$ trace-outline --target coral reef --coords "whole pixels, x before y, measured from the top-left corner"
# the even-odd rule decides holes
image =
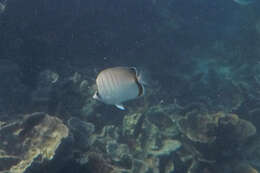
[[[22,173],[35,162],[42,162],[45,160],[51,160],[54,156],[56,151],[63,139],[68,136],[68,128],[64,125],[60,119],[51,116],[44,113],[35,113],[28,115],[24,115],[18,120],[10,122],[6,122],[6,125],[1,126],[0,133],[1,142],[0,149],[1,153],[0,160],[0,171],[3,172]]]
[[[213,117],[208,114],[200,114],[197,112],[189,112],[186,116],[186,117],[182,119],[178,122],[181,132],[187,136],[191,141],[205,143],[209,143],[213,142],[216,138],[215,134],[213,133],[216,127],[216,124],[213,118]]]
[[[154,93],[148,89],[144,105],[135,105],[130,103],[130,109],[124,115],[116,112],[112,115],[107,113],[105,106],[97,103],[91,98],[95,87],[85,74],[74,72],[65,77],[60,76],[49,70],[40,73],[37,86],[32,95],[31,102],[35,110],[47,110],[53,113],[58,117],[52,117],[43,113],[34,114],[25,118],[19,123],[15,119],[11,122],[5,121],[3,115],[0,125],[0,129],[13,129],[16,136],[25,140],[26,148],[32,146],[27,137],[33,137],[36,141],[41,141],[41,145],[32,141],[37,149],[27,150],[30,154],[20,153],[8,153],[6,148],[0,149],[4,159],[2,169],[15,171],[20,164],[25,164],[22,172],[34,162],[41,163],[46,159],[51,161],[62,138],[67,137],[69,132],[72,146],[69,156],[65,159],[71,160],[85,171],[96,169],[96,173],[129,172],[143,173],[176,172],[198,173],[203,166],[203,172],[214,172],[220,167],[230,171],[234,169],[219,161],[223,159],[230,163],[233,162],[232,157],[242,148],[245,152],[237,157],[237,160],[243,162],[245,158],[250,158],[248,165],[252,165],[248,170],[253,170],[259,168],[253,161],[258,159],[250,157],[250,152],[258,150],[254,142],[246,149],[246,145],[256,134],[256,124],[249,121],[249,119],[257,118],[258,113],[257,104],[253,106],[247,118],[246,113],[226,113],[230,111],[240,110],[244,108],[244,101],[249,98],[245,93],[252,91],[251,85],[245,92],[240,82],[228,82],[222,85],[213,81],[209,82],[207,77],[191,86],[191,92],[200,85],[215,85],[225,91],[216,98],[215,92],[207,98],[199,96],[197,101],[193,102],[190,98],[176,99],[169,103],[161,99],[154,99],[154,94],[158,95],[159,91]],[[63,127],[62,133],[53,129],[51,123],[45,128],[51,130],[47,133],[56,133],[60,135],[54,143],[44,141],[45,139],[33,136],[35,127],[41,123],[50,121],[53,123],[62,124],[59,118],[64,120],[67,125]],[[210,71],[209,75],[220,75]],[[25,156],[29,159],[20,159],[21,155]],[[48,136],[43,130],[41,135]],[[40,103],[33,98],[41,99]],[[229,70],[222,73],[231,73]],[[12,137],[11,140],[18,140]],[[17,128],[13,127],[18,124]],[[28,128],[31,130],[23,130]]]
[[[78,162],[89,167],[98,159],[103,168],[100,167],[100,172],[104,171],[109,172],[117,171],[128,172],[155,172],[153,173],[160,172],[160,169],[170,172],[174,169],[174,163],[172,159],[175,152],[178,151],[182,144],[179,140],[175,139],[179,133],[176,124],[165,114],[164,110],[173,109],[169,107],[163,107],[157,106],[151,108],[151,111],[131,113],[125,116],[122,122],[122,128],[111,125],[107,125],[102,128],[101,132],[89,130],[72,130],[72,134],[76,136],[81,134],[82,132],[87,134],[87,139],[92,140],[92,145],[89,145],[89,149],[77,158]],[[81,123],[80,128],[84,123],[84,129],[90,129],[87,127],[91,127],[88,122],[83,122],[79,123],[77,119],[77,126]],[[156,123],[156,116],[162,120],[160,124]],[[165,128],[172,129],[167,131],[159,130]],[[164,121],[159,115],[164,115]],[[76,122],[75,119],[72,120]]]
[[[161,149],[160,147],[158,151],[158,149],[149,151],[149,154],[159,157],[157,156],[165,156],[169,155],[173,152],[177,150],[181,147],[181,143],[177,140],[173,140],[167,139],[168,140],[164,140],[162,143]]]
[[[75,135],[73,135],[75,141],[77,141],[77,143],[76,143],[79,148],[87,148],[91,145],[92,145],[95,139],[95,136],[92,136],[95,130],[95,126],[91,123],[82,121],[80,119],[72,117],[72,118],[69,119],[67,123],[71,133]]]
[[[181,118],[178,123],[181,133],[185,135],[183,147],[177,152],[180,158],[183,162],[187,164],[187,172],[195,172],[199,171],[201,163],[202,164],[210,165],[211,169],[215,169],[219,166],[225,167],[226,163],[222,163],[221,159],[232,162],[233,155],[239,151],[239,148],[244,148],[245,151],[250,151],[253,147],[246,144],[251,136],[256,135],[256,128],[251,122],[241,118],[235,114],[221,112],[213,113],[197,112],[199,111],[192,111],[187,113],[185,117]],[[245,158],[246,152],[240,154],[236,159],[240,158],[242,162]],[[228,172],[232,171],[233,167],[226,168]],[[207,153],[212,150],[211,154]],[[185,140],[186,137],[189,141]],[[193,144],[195,141],[196,145]]]
[[[259,136],[260,92],[260,32],[259,1],[247,7],[239,7],[231,1],[187,1],[177,0],[110,1],[105,0],[93,1],[69,1],[60,3],[52,0],[37,1],[33,0],[11,2],[6,6],[7,0],[1,0],[0,5],[0,39],[0,148],[0,172],[16,173],[29,172],[49,173],[72,172],[110,173],[115,172],[134,173],[257,173],[260,169],[260,140]],[[145,96],[139,99],[127,102],[127,111],[121,111],[92,99],[95,89],[95,78],[99,72],[105,68],[119,65],[134,66],[150,70],[151,80],[147,83]],[[62,148],[61,143],[65,145],[66,155],[58,150]],[[66,138],[69,143],[69,147],[62,142]],[[36,172],[34,166],[39,166]]]
[[[202,115],[194,112],[190,112],[187,116],[179,121],[179,126],[183,134],[185,134],[191,141],[196,142],[206,143],[210,143],[214,142],[218,134],[218,133],[225,136],[226,140],[230,140],[236,142],[241,142],[246,140],[247,138],[256,134],[256,127],[250,122],[246,120],[240,118],[235,114],[228,114],[220,112],[213,114],[206,114]]]
[[[246,139],[256,134],[256,127],[250,122],[246,120],[242,119],[241,119],[235,114],[227,114],[229,115],[219,118],[219,120],[218,125],[222,132],[226,134],[226,138],[232,141],[238,142],[242,142],[248,140]]]
[[[239,162],[241,163],[237,163],[233,164],[235,163],[231,164],[234,166],[232,170],[232,173],[258,173],[258,171],[249,164],[247,163]]]

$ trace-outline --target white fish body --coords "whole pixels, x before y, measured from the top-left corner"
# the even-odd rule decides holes
[[[114,105],[118,108],[122,110],[126,108],[121,104],[126,101],[134,99],[143,95],[144,95],[144,88],[140,77],[138,76],[136,68],[132,67],[115,67],[113,68],[109,68],[102,71],[98,74],[96,81],[97,86],[97,90],[94,95],[93,98],[101,101],[107,104]]]

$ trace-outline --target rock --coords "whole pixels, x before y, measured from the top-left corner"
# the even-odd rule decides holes
[[[149,122],[150,122],[158,127],[161,134],[167,137],[173,137],[178,135],[179,133],[179,131],[175,119],[174,121],[174,116],[170,113],[164,112],[168,110],[169,112],[169,107],[168,109],[165,105],[165,108],[160,108],[156,110],[152,111],[149,111],[147,114],[147,118]]]
[[[219,128],[223,135],[224,133],[225,135],[225,139],[231,140],[235,142],[241,142],[246,140],[247,138],[256,134],[256,127],[250,122],[246,120],[240,118],[235,114],[227,114],[226,116],[219,118],[218,123],[218,130]]]
[[[219,172],[237,173],[258,173],[258,170],[253,167],[249,162],[245,161],[238,160],[234,159],[235,160],[225,162],[219,165],[215,165],[216,167],[216,171]]]
[[[173,161],[169,161],[166,163],[165,170],[164,172],[167,173],[173,173],[174,171],[174,165]]]
[[[125,161],[125,159],[129,158],[129,159],[131,158],[130,153],[130,151],[127,145],[125,144],[119,144],[118,142],[114,141],[109,141],[108,143],[107,141],[106,149],[106,153],[112,158],[110,159],[116,162],[120,162]],[[130,166],[127,166],[131,168],[131,164]]]
[[[144,160],[134,159],[133,163],[133,167],[131,172],[136,173],[158,173],[160,172],[159,167],[159,159],[155,157],[149,157],[145,159]]]
[[[72,75],[74,76],[69,77],[69,81],[70,79],[73,83],[77,83],[81,81],[82,79],[82,75],[80,73],[76,72]]]
[[[84,135],[89,136],[93,134],[95,130],[95,126],[91,123],[87,122],[85,122],[77,118],[73,118],[75,117],[72,118],[68,120],[68,124],[71,129],[71,130],[76,131],[77,131],[84,134]]]
[[[94,93],[94,91],[92,91],[92,87],[91,89],[89,82],[86,80],[82,80],[79,85],[79,90],[81,94],[82,92],[82,96],[83,95],[89,96],[91,94],[89,93]]]
[[[84,105],[81,109],[81,115],[85,116],[89,116],[93,115],[93,111],[94,113],[96,106],[97,108],[97,101],[91,97],[94,95],[95,91],[96,90],[94,86],[91,86],[87,80],[82,80],[79,85],[79,89],[78,87],[79,92],[85,100],[84,101]]]
[[[217,137],[222,139],[230,140],[236,142],[243,141],[247,139],[248,137],[253,136],[256,132],[256,127],[250,122],[246,120],[240,118],[235,114],[227,114],[223,112],[219,112],[214,114],[201,114],[197,111],[188,113],[186,117],[182,119],[178,122],[181,132],[187,136],[190,140],[194,142],[209,143],[214,142]]]
[[[47,111],[53,113],[51,114],[63,115],[64,119],[71,118],[71,116],[80,116],[81,114],[81,110],[83,106],[85,101],[84,101],[86,96],[82,94],[79,88],[80,88],[80,80],[79,82],[76,76],[75,80],[70,78],[66,78],[62,80],[60,80],[51,87],[47,87],[47,91],[49,91],[49,100],[47,105],[48,107]]]
[[[144,112],[137,112],[124,116],[122,127],[113,125],[107,125],[103,127],[101,132],[95,131],[91,134],[88,132],[84,132],[87,128],[83,128],[83,130],[77,129],[78,124],[83,124],[77,120],[73,119],[69,124],[73,132],[79,130],[79,133],[86,134],[88,139],[92,138],[94,136],[94,142],[89,147],[89,151],[79,154],[80,155],[78,159],[79,163],[87,167],[89,166],[98,167],[97,172],[107,171],[108,172],[126,172],[159,173],[161,168],[169,173],[174,170],[174,166],[172,154],[182,146],[181,142],[172,138],[177,136],[179,132],[176,122],[174,120],[174,115],[171,115],[172,109],[178,109],[176,107],[159,105],[160,106],[155,106]],[[166,165],[164,161],[168,161]],[[72,122],[77,125],[72,125]]]
[[[28,115],[26,115],[18,121],[10,122],[2,127],[1,126],[0,133],[1,142],[0,147],[0,171],[5,171],[13,173],[23,173],[32,163],[37,162],[41,163],[45,160],[51,160],[55,154],[56,149],[58,148],[63,139],[68,136],[68,128],[64,125],[60,119],[51,116],[44,113],[35,113]]]
[[[134,136],[135,133],[137,129],[137,125],[140,120],[140,119],[142,116],[142,114],[140,113],[135,113],[131,115],[126,115],[123,120],[123,123],[122,132],[124,136]]]
[[[125,144],[121,144],[119,143],[115,140],[108,140],[103,139],[103,140],[99,139],[90,147],[93,149],[80,155],[82,156],[78,160],[79,163],[91,168],[90,170],[95,170],[95,172],[108,173],[126,172],[130,172],[132,165],[132,159],[128,146]]]
[[[161,145],[160,149],[156,150],[153,150],[149,151],[149,154],[151,154],[155,156],[167,156],[171,154],[173,152],[177,150],[181,147],[181,142],[177,140],[167,139],[162,142],[162,147]]]
[[[149,153],[149,151],[156,150],[158,150],[160,146],[159,145],[159,141],[162,141],[162,136],[158,128],[158,127],[146,120],[142,125],[142,129],[140,134],[139,134],[137,139],[136,139],[139,144],[140,142],[141,149],[140,147],[138,152],[144,152]],[[145,157],[145,155],[142,156]]]
[[[73,118],[75,117],[72,118],[68,120],[68,125],[73,135],[75,142],[76,143],[78,147],[88,147],[93,144],[93,143],[95,140],[95,135],[93,135],[95,131],[95,127],[92,123],[83,121],[77,118]]]
[[[196,111],[194,112],[192,111],[188,113],[185,118],[181,119],[178,123],[181,132],[188,138],[192,141],[195,142],[205,143],[209,143],[213,142],[216,138],[216,136],[212,133],[215,129],[217,125],[213,118],[213,117],[208,114],[200,114],[200,113]]]
[[[88,146],[93,150],[90,151],[96,151],[94,152],[86,152],[80,159],[81,163],[83,159],[85,164],[89,165],[94,160],[90,160],[88,159],[93,157],[91,155],[95,156],[93,159],[97,159],[97,157],[96,156],[103,157],[102,163],[104,167],[109,167],[114,168],[111,170],[115,170],[118,168],[126,169],[126,170],[131,168],[131,156],[130,151],[127,145],[118,142],[119,136],[119,128],[115,126],[112,125],[104,126],[100,134],[95,134],[97,133],[90,134],[88,131],[86,140],[88,139],[92,141],[91,145]],[[84,132],[81,132],[83,136]]]
[[[48,69],[43,71],[39,74],[38,83],[38,85],[42,86],[41,87],[45,86],[49,86],[55,83],[59,80],[59,74],[55,72]]]
[[[176,103],[172,104],[166,105],[162,104],[159,104],[151,107],[144,113],[142,120],[144,122],[144,126],[146,124],[148,125],[149,123],[153,125],[157,128],[159,134],[165,137],[166,138],[172,138],[178,135],[179,134],[179,130],[176,121],[178,118],[177,116],[178,114],[183,108]],[[151,127],[153,126],[148,126]]]
[[[246,163],[241,163],[234,165],[232,172],[233,173],[258,173],[258,171],[250,165]]]
[[[256,120],[259,120],[255,117],[259,117],[260,113],[260,109],[258,104],[257,107],[249,111],[249,115],[251,119]],[[258,122],[260,121],[256,121]]]
[[[117,126],[111,125],[106,125],[108,126],[104,126],[101,133],[98,136],[97,134],[97,138],[101,140],[102,139],[107,140],[105,141],[112,140],[118,140],[119,136],[120,130]]]
[[[169,128],[174,125],[173,121],[166,115],[162,113],[157,112],[155,113],[150,113],[147,118],[148,118],[149,121],[154,124],[161,129]]]
[[[243,151],[243,157],[247,159],[248,163],[259,170],[260,170],[260,138],[258,135],[251,141],[253,142],[247,143],[246,143],[241,150]]]
[[[85,155],[84,160],[88,160],[86,162],[87,171],[89,169],[91,171],[95,170],[95,173],[112,173],[112,171],[114,171],[113,165],[111,165],[111,161],[105,157],[102,153],[95,152],[93,151],[94,152],[89,152],[85,153]]]

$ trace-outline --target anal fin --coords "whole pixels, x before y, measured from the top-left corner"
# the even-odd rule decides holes
[[[125,110],[125,107],[121,104],[115,104],[116,107],[121,110]]]

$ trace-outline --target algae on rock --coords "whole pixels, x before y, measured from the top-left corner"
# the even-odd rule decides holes
[[[4,162],[7,164],[0,164],[0,171],[5,171],[13,173],[23,173],[36,159],[41,162],[45,160],[51,160],[55,154],[56,149],[58,148],[64,138],[68,137],[68,128],[64,125],[60,119],[51,116],[44,113],[32,113],[34,114],[27,115],[23,118],[17,121],[8,124],[0,129],[0,135],[1,141],[0,148],[1,154],[0,159],[0,163]]]

